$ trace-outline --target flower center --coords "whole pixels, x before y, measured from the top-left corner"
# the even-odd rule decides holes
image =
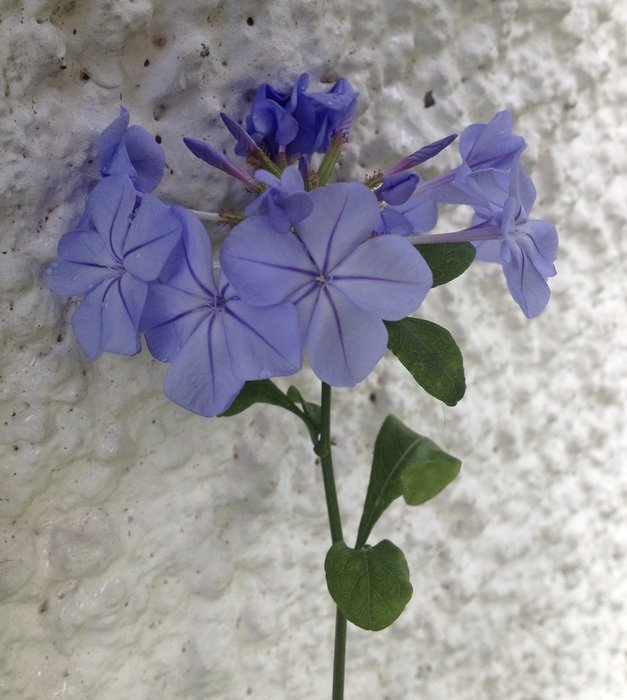
[[[319,286],[324,287],[331,281],[331,275],[323,273],[319,273],[315,280]]]
[[[211,315],[217,315],[224,311],[227,301],[223,296],[216,296],[208,305],[209,311]]]

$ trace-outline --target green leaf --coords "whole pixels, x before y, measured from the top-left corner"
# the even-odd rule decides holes
[[[409,578],[408,566],[403,552],[389,540],[383,540],[373,547],[363,547],[353,550],[341,541],[334,544],[327,553],[325,568],[328,590],[342,613],[349,621],[363,629],[377,631],[391,625],[403,611],[411,597],[413,591]]]
[[[269,380],[247,381],[232,404],[221,416],[227,417],[235,415],[242,412],[255,403],[264,403],[282,407],[302,418],[302,414],[294,402],[287,397],[274,383]]]
[[[299,403],[302,407],[304,413],[308,418],[313,430],[319,432],[320,428],[321,410],[320,405],[306,401],[302,396],[300,392],[296,387],[292,385],[287,389],[287,397],[296,404]]]
[[[430,394],[450,406],[454,406],[463,396],[466,389],[462,355],[451,334],[447,330],[435,323],[421,319],[407,318],[398,321],[385,323],[388,333],[388,347],[408,370],[419,384]]]
[[[436,244],[418,244],[414,246],[420,252],[431,269],[433,276],[433,287],[447,283],[462,274],[472,263],[476,254],[476,248],[470,243],[440,243]]]
[[[358,531],[357,547],[365,544],[375,524],[386,509],[394,500],[402,495],[409,505],[418,505],[434,497],[460,473],[461,461],[440,449],[433,441],[412,431],[394,416],[390,415],[384,421],[376,440],[369,484],[363,512]]]

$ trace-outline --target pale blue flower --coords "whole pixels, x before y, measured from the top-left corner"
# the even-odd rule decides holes
[[[313,370],[320,379],[336,386],[352,386],[367,376],[384,353],[387,345],[387,333],[383,320],[398,320],[413,312],[421,303],[432,284],[431,271],[420,254],[408,241],[395,235],[370,237],[379,219],[379,207],[375,195],[362,184],[340,182],[310,192],[313,205],[312,214],[295,225],[297,236],[281,234],[266,217],[253,217],[235,227],[222,246],[220,258],[222,266],[241,298],[258,308],[291,300],[297,307],[305,347]]]
[[[175,211],[184,227],[181,245],[177,248],[159,282],[150,285],[142,323],[149,349],[158,360],[171,363],[166,375],[164,387],[168,398],[187,409],[204,416],[220,415],[227,409],[246,381],[291,374],[300,369],[302,352],[300,333],[295,309],[292,303],[279,303],[261,308],[254,308],[239,297],[223,272],[215,282],[211,244],[202,223],[190,211],[177,207]]]
[[[101,133],[96,142],[98,165],[102,176],[119,175],[125,175],[131,180],[138,191],[146,193],[151,192],[157,187],[162,178],[165,166],[165,156],[162,148],[146,130],[136,125],[129,127],[129,111],[121,107],[119,116]]]
[[[47,269],[47,285],[53,292],[62,296],[86,295],[72,316],[73,330],[88,359],[93,362],[104,351],[127,355],[139,353],[139,326],[149,283],[157,278],[181,234],[181,226],[169,207],[151,195],[144,195],[137,210],[135,189],[128,178],[118,174],[104,179],[93,189],[86,206],[94,228],[80,228],[66,233],[59,242],[57,259]]]

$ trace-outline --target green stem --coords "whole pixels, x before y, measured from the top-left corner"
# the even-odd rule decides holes
[[[327,184],[332,175],[336,164],[341,154],[344,145],[346,141],[346,135],[342,133],[338,133],[333,136],[329,147],[318,170],[319,187]]]
[[[333,682],[332,695],[332,700],[343,700],[344,694],[345,664],[346,643],[347,631],[347,620],[337,607],[336,616],[334,656]]]
[[[341,521],[333,471],[330,429],[331,399],[331,387],[323,381],[321,391],[321,419],[319,448],[318,452],[320,456],[331,535],[333,544],[343,540],[343,535]]]
[[[318,452],[321,462],[325,492],[332,542],[344,541],[333,470],[330,428],[331,404],[331,387],[323,381],[321,391],[321,413],[320,436],[318,447]],[[338,608],[336,614],[332,696],[332,700],[343,700],[344,694],[345,658],[347,626],[346,620]]]

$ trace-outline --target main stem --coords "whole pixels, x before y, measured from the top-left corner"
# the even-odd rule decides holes
[[[333,471],[330,429],[331,407],[331,387],[323,381],[321,389],[321,417],[319,449],[331,535],[333,544],[344,539]],[[345,658],[347,626],[347,620],[337,608],[336,615],[333,677],[332,700],[342,700],[344,696]]]

